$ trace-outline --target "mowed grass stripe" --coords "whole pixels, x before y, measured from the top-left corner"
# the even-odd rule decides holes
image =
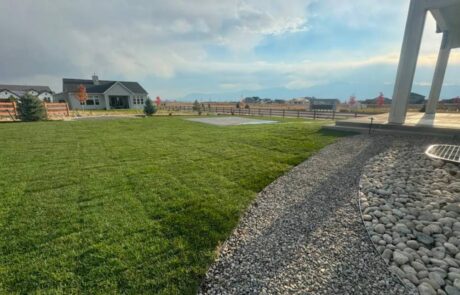
[[[292,119],[280,120],[290,124],[255,125],[224,127],[195,123],[176,117],[154,117],[143,119],[127,119],[123,120],[0,124],[0,138],[8,138],[0,146],[0,203],[0,293],[78,293],[97,294],[130,293],[191,294],[195,292],[208,267],[215,257],[215,248],[229,235],[244,210],[260,190],[282,174],[343,134],[320,131],[321,123]]]

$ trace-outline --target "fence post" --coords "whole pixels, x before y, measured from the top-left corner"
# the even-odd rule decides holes
[[[270,107],[269,111],[269,115],[271,118],[272,114],[272,109]]]
[[[66,108],[67,116],[70,116],[70,112],[68,103],[65,103]]]
[[[283,119],[285,116],[285,109],[283,109]]]
[[[357,116],[357,112],[355,110],[355,119]]]
[[[14,112],[15,117],[18,117],[18,115],[16,103],[15,101],[12,102],[13,106]]]
[[[313,118],[315,121],[316,117],[316,110],[314,110]]]
[[[298,109],[297,114],[297,118],[301,117],[300,116],[300,111]]]
[[[48,107],[46,102],[43,102],[45,111],[46,118],[49,119]]]
[[[336,119],[335,118],[335,110],[333,110],[332,116],[332,120]]]

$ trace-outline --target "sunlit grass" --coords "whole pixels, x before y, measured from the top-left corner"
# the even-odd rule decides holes
[[[281,120],[280,124],[220,127],[190,122],[177,117],[154,117],[122,120],[0,124],[0,230],[0,293],[57,293],[70,294],[145,293],[184,294],[195,292],[207,268],[213,260],[216,246],[227,237],[236,224],[240,215],[259,191],[283,173],[335,139],[340,134],[320,131],[321,123],[290,119]]]

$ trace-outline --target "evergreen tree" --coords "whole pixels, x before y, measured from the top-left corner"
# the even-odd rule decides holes
[[[27,94],[20,98],[19,103],[19,111],[22,121],[37,121],[46,119],[46,113],[44,105],[42,101],[38,97]]]
[[[196,99],[193,105],[192,110],[198,112],[199,115],[201,115],[202,111],[202,107],[198,101]]]
[[[153,103],[153,101],[149,98],[148,97],[145,103],[144,110],[144,114],[148,116],[152,116],[153,114],[157,112],[157,108]]]

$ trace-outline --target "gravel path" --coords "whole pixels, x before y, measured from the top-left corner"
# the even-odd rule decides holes
[[[327,147],[277,180],[262,191],[241,220],[237,228],[221,248],[219,257],[209,270],[202,285],[200,294],[398,294],[407,294],[408,290],[401,283],[388,269],[386,264],[376,251],[366,232],[361,219],[357,199],[359,178],[365,162],[391,144],[391,137],[370,137],[361,135],[341,139],[340,141]]]

